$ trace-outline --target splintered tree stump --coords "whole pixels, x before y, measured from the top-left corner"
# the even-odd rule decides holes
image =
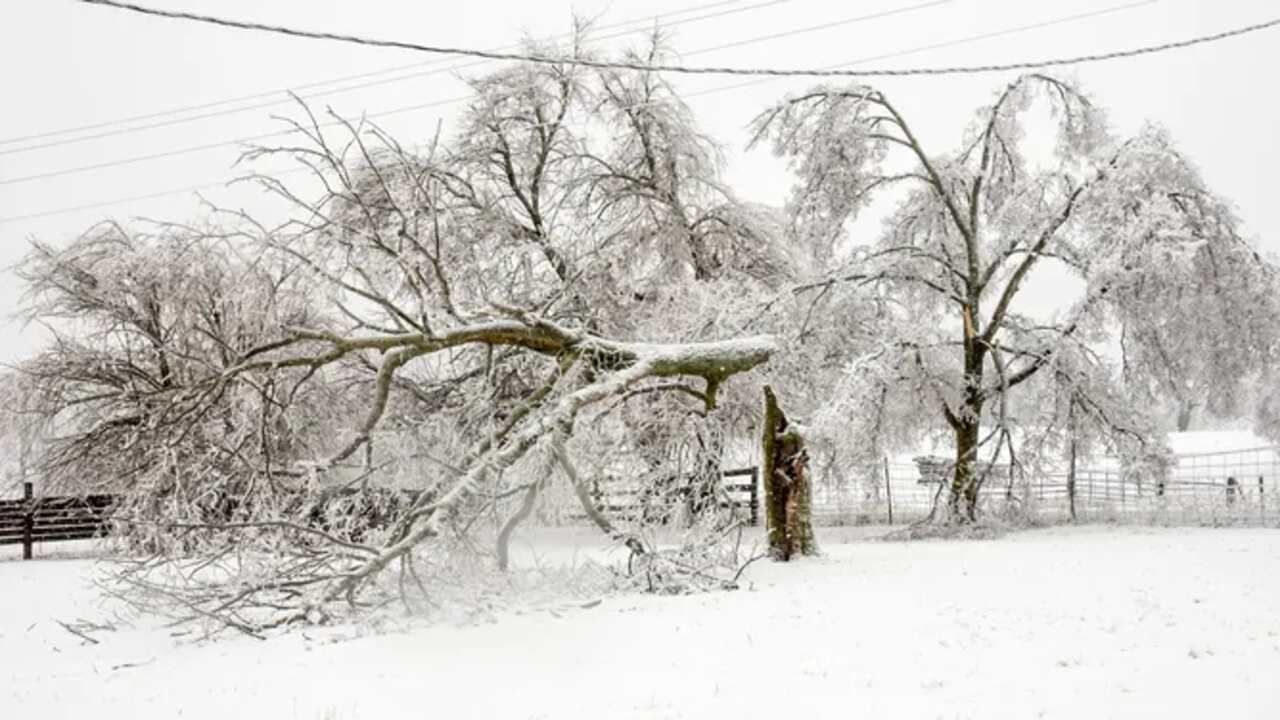
[[[811,490],[807,468],[808,458],[803,437],[798,428],[789,424],[770,386],[764,386],[765,402],[762,439],[763,460],[762,473],[764,481],[767,535],[771,558],[780,561],[788,561],[795,555],[817,555],[817,546],[811,523]]]

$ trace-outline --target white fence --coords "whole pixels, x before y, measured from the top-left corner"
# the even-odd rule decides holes
[[[1180,455],[1163,480],[1145,480],[1124,474],[1115,460],[1104,459],[1082,462],[1076,473],[1074,507],[1078,520],[1220,525],[1225,524],[1280,525],[1280,447],[1263,447],[1244,450]],[[947,490],[913,463],[886,463],[873,470],[869,468],[857,478],[821,483],[815,489],[814,513],[817,523],[837,524],[902,523],[924,518],[933,506],[935,494]],[[1066,473],[1050,473],[1008,482],[1007,472],[992,472],[981,490],[980,503],[988,510],[996,510],[1003,504],[1016,504],[1045,521],[1068,519],[1072,505]]]

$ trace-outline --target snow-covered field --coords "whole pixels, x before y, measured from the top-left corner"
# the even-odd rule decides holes
[[[565,602],[499,615],[482,624],[396,623],[388,626],[324,628],[258,641],[243,636],[197,643],[187,628],[165,629],[142,619],[130,626],[88,587],[94,564],[85,559],[0,560],[0,718],[514,718],[751,718],[777,714],[816,718],[1280,718],[1280,531],[1249,529],[1181,529],[1085,527],[1032,531],[989,541],[892,543],[867,540],[867,531],[829,528],[822,535],[825,557],[786,565],[758,562],[747,571],[751,587],[735,592],[676,597],[612,596],[597,604]],[[596,542],[586,534],[542,532],[524,557],[567,558]],[[58,623],[112,624],[116,630],[87,631],[100,644],[88,644]]]

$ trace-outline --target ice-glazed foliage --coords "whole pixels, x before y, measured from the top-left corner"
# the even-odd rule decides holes
[[[757,117],[753,123],[753,143],[773,139],[775,152],[787,158],[799,181],[792,193],[790,206],[796,232],[811,244],[822,247],[838,240],[842,225],[869,202],[874,191],[896,180],[883,174],[880,169],[893,141],[881,131],[890,118],[876,99],[880,96],[872,89],[861,85],[842,90],[823,87],[790,100]]]
[[[1256,418],[1258,433],[1275,441],[1280,441],[1280,378],[1276,377],[1274,369],[1269,374],[1265,375],[1253,404]],[[1280,360],[1273,351],[1272,369]]]
[[[842,90],[824,86],[785,101],[756,118],[756,138],[769,141],[799,175],[789,208],[797,235],[821,252],[844,245],[847,223],[880,194],[897,203],[876,238],[857,238],[830,281],[859,287],[881,307],[878,341],[852,359],[820,423],[833,435],[875,438],[870,450],[883,452],[879,438],[894,438],[907,446],[928,432],[953,432],[958,460],[951,495],[951,519],[973,518],[978,483],[969,466],[979,455],[1008,445],[1013,434],[1051,439],[1035,443],[1041,453],[1062,452],[1060,429],[1068,416],[1078,440],[1096,438],[1115,453],[1160,455],[1153,422],[1134,413],[1130,391],[1138,387],[1201,388],[1214,367],[1234,373],[1214,393],[1221,410],[1229,409],[1232,382],[1260,371],[1277,324],[1271,271],[1239,236],[1236,218],[1159,128],[1147,127],[1130,139],[1111,138],[1103,114],[1091,99],[1066,81],[1031,74],[1014,80],[978,112],[959,149],[939,155],[923,147],[903,115],[882,92],[861,85]],[[1033,270],[1045,268],[1074,277],[1084,291],[1051,318],[1032,317],[1022,308]],[[1144,368],[1125,379],[1106,347],[1121,330],[1128,368]],[[1048,109],[1050,138],[1029,120],[1038,109]],[[1046,138],[1054,151],[1047,162],[1037,150]],[[885,420],[888,407],[901,413],[897,422]]]
[[[1148,127],[1128,148],[1138,159],[1115,170],[1115,181],[1105,188],[1114,195],[1087,219],[1094,234],[1106,239],[1083,247],[1080,251],[1091,269],[1093,287],[1111,289],[1110,317],[1119,327],[1125,381],[1141,402],[1166,402],[1177,411],[1177,429],[1186,430],[1198,408],[1223,418],[1240,414],[1240,382],[1254,380],[1269,366],[1280,335],[1276,271],[1239,235],[1238,221],[1228,204],[1207,190],[1197,170],[1181,156],[1163,131]]]
[[[777,284],[794,273],[794,259],[778,249],[778,221],[766,210],[738,202],[720,176],[723,156],[713,140],[698,131],[690,111],[668,82],[658,74],[603,71],[592,85],[592,112],[603,120],[595,132],[600,140],[585,147],[587,202],[600,219],[600,230],[612,245],[653,257],[655,264],[613,268],[620,280],[636,284],[641,295],[673,275],[702,280],[734,278],[754,283]],[[630,53],[632,61],[657,63],[667,56],[662,35],[654,34],[644,55]]]
[[[306,448],[329,432],[342,403],[325,387],[293,388],[266,383],[229,382],[214,390],[206,387],[253,348],[282,339],[285,327],[315,323],[320,317],[297,278],[281,277],[269,259],[246,260],[231,243],[194,228],[162,227],[142,232],[107,223],[97,227],[60,249],[37,243],[17,271],[28,285],[24,314],[52,329],[56,340],[16,368],[27,420],[42,427],[47,438],[34,468],[48,492],[125,492],[139,504],[120,511],[146,514],[162,505],[187,520],[229,516],[224,498],[242,495],[242,485],[253,483],[257,465],[287,464],[306,454]],[[260,498],[269,503],[270,487],[265,487]],[[278,412],[284,405],[294,405],[294,413]]]
[[[770,209],[739,203],[721,182],[717,148],[697,133],[688,110],[661,77],[542,63],[507,67],[470,81],[474,96],[457,123],[411,149],[368,124],[322,120],[303,104],[289,146],[254,149],[249,158],[289,158],[309,169],[312,191],[264,175],[257,180],[292,211],[285,222],[269,226],[244,213],[214,209],[215,228],[164,228],[166,234],[86,238],[64,252],[38,248],[28,265],[40,320],[67,318],[74,330],[31,366],[48,377],[49,413],[77,427],[76,455],[56,452],[46,458],[68,476],[85,467],[128,496],[121,531],[157,553],[150,561],[162,566],[185,550],[227,560],[235,569],[167,590],[243,629],[252,626],[236,614],[247,607],[283,622],[312,619],[342,599],[352,604],[394,562],[407,582],[413,550],[444,537],[466,544],[482,515],[507,516],[495,538],[499,567],[505,567],[507,543],[556,473],[597,521],[577,463],[632,464],[631,479],[695,496],[714,545],[729,522],[715,493],[728,427],[756,405],[728,381],[765,363],[778,346],[751,323],[765,297],[778,294],[804,261],[803,253],[779,249],[785,220]],[[634,552],[661,587],[689,574],[604,520],[596,523]],[[538,55],[582,55],[581,35],[567,48],[537,47]],[[255,557],[252,567],[227,557],[242,550]],[[646,57],[663,53],[656,36]]]
[[[556,319],[586,324],[598,331],[644,332],[636,322],[679,282],[737,282],[749,292],[781,286],[805,259],[777,241],[785,222],[774,210],[739,202],[722,181],[719,149],[696,129],[689,110],[661,76],[543,64],[512,66],[469,81],[475,95],[455,128],[439,131],[427,144],[408,149],[370,125],[354,125],[326,134],[319,119],[306,112],[295,127],[311,138],[307,147],[266,148],[251,155],[287,154],[310,164],[327,189],[321,199],[298,197],[276,183],[265,181],[299,210],[293,224],[260,232],[327,279],[332,299],[344,301],[351,322],[404,331],[446,327],[491,311],[495,304],[530,309]],[[579,42],[567,48],[536,47],[540,55],[584,55]],[[663,56],[663,39],[657,35],[638,58]]]
[[[23,369],[46,418],[68,436],[41,453],[50,471],[127,491],[132,535],[159,553],[130,578],[143,578],[184,549],[212,557],[217,577],[193,573],[162,590],[241,629],[326,616],[337,603],[388,590],[377,579],[389,568],[415,584],[413,553],[467,546],[481,527],[494,531],[501,567],[511,535],[556,481],[604,533],[642,557],[644,572],[688,579],[692,563],[663,565],[635,532],[595,510],[591,484],[613,479],[644,497],[680,502],[719,532],[727,521],[715,485],[724,463],[751,464],[760,379],[777,389],[788,417],[805,429],[816,482],[852,479],[928,435],[951,434],[957,459],[947,518],[975,519],[980,460],[1001,457],[1030,471],[1054,464],[1067,448],[1120,455],[1130,472],[1158,473],[1164,460],[1149,409],[1156,394],[1200,399],[1216,371],[1264,388],[1277,351],[1275,277],[1239,236],[1237,220],[1161,130],[1149,127],[1129,139],[1111,138],[1099,108],[1071,84],[1038,74],[1015,79],[978,111],[960,146],[940,155],[923,147],[900,110],[874,87],[816,88],[758,116],[753,135],[787,159],[798,180],[785,211],[738,201],[723,179],[720,152],[662,76],[542,63],[512,66],[469,80],[474,95],[457,122],[409,148],[368,123],[328,122],[300,108],[297,142],[248,154],[293,159],[311,171],[312,193],[264,176],[257,180],[293,211],[281,225],[266,225],[240,212],[218,211],[219,227],[99,228],[62,250],[38,245],[25,266],[33,319],[62,324],[57,342]],[[1046,267],[1073,277],[1081,291],[1046,319],[1025,307],[1026,287]],[[848,238],[850,220],[879,199],[893,204],[874,238]],[[585,56],[581,35],[567,47],[532,47],[541,56]],[[655,35],[632,60],[661,61],[664,41]],[[1274,394],[1261,392],[1257,412],[1280,427]]]
[[[71,249],[101,287],[46,298],[32,314],[100,325],[136,321],[129,341],[164,365],[180,343],[203,343],[210,347],[180,348],[184,354],[220,353],[220,364],[155,370],[183,387],[208,381],[235,361],[257,368],[255,351],[274,361],[284,354],[261,345],[283,336],[316,355],[289,360],[343,388],[376,389],[366,419],[330,433],[314,450],[321,461],[359,462],[354,450],[371,444],[450,448],[437,458],[446,468],[461,462],[470,443],[528,411],[564,379],[565,368],[540,340],[514,338],[512,327],[544,320],[586,332],[647,341],[688,342],[745,335],[755,298],[778,289],[805,260],[778,242],[785,221],[775,210],[738,202],[720,179],[720,151],[695,127],[688,109],[660,76],[544,64],[513,65],[469,80],[474,96],[454,128],[439,128],[424,144],[409,149],[370,124],[326,121],[304,106],[291,124],[300,140],[287,146],[255,149],[248,157],[286,156],[306,166],[322,191],[302,194],[272,177],[259,178],[264,187],[294,208],[290,221],[270,227],[240,213],[221,213],[227,225],[213,232],[275,264],[263,279],[303,285],[316,310],[307,317],[277,317],[273,304],[249,292],[230,297],[243,305],[222,314],[256,318],[262,325],[219,348],[194,324],[169,319],[167,313],[186,312],[185,297],[226,274],[176,254],[180,243],[152,242],[146,256],[109,249],[112,238],[85,239]],[[539,55],[584,55],[581,31],[568,47],[531,46]],[[446,337],[439,348],[402,347],[405,336]],[[662,57],[664,40],[656,34],[636,57]],[[148,317],[144,306],[154,294],[166,303],[162,320]],[[488,344],[495,332],[502,344],[526,342],[537,352]],[[699,395],[677,394],[696,409],[710,403]],[[368,348],[350,342],[372,333],[382,338]],[[128,283],[169,283],[164,288],[123,287]],[[64,345],[60,358],[78,356]],[[557,333],[548,343],[568,342]],[[84,404],[99,413],[101,402]],[[672,429],[672,443],[685,431]]]
[[[501,313],[522,312],[605,335],[668,342],[688,342],[736,337],[747,332],[763,298],[781,291],[809,262],[805,250],[785,244],[786,217],[775,209],[738,201],[722,179],[720,149],[697,129],[689,109],[660,75],[549,65],[512,66],[470,81],[474,96],[455,128],[440,130],[428,144],[409,150],[372,127],[352,125],[328,138],[308,112],[296,126],[313,137],[309,148],[263,149],[254,155],[287,153],[313,164],[327,191],[318,199],[298,197],[271,182],[266,184],[297,207],[296,220],[286,226],[248,231],[318,277],[342,332],[442,333]],[[555,361],[522,353],[460,350],[430,361],[407,363],[397,382],[436,387],[432,412],[451,414],[464,436],[471,437],[559,375]],[[680,394],[671,403],[644,396],[630,402],[652,410],[647,426],[675,411],[667,439],[673,449],[688,439],[679,419],[681,403],[699,405],[695,397]],[[634,58],[660,58],[667,52],[658,34]],[[581,42],[564,48],[537,47],[541,54],[583,55]],[[388,407],[412,407],[415,399],[391,392]]]

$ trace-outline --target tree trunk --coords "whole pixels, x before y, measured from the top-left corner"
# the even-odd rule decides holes
[[[804,439],[797,429],[789,424],[771,388],[767,385],[764,389],[765,401],[762,437],[762,475],[764,479],[767,534],[770,554],[775,560],[788,561],[795,555],[816,555],[818,551],[811,521],[811,488],[807,470],[808,457],[804,445]]]
[[[971,522],[976,520],[976,508],[978,496],[978,477],[975,469],[978,450],[980,428],[978,421],[962,421],[955,429],[956,458],[949,500],[948,522],[957,523]]]
[[[1185,432],[1190,429],[1191,423],[1196,406],[1195,402],[1181,401],[1178,404],[1177,425],[1177,432]]]
[[[949,496],[947,523],[962,524],[975,521],[980,479],[976,471],[980,439],[981,421],[984,401],[982,395],[983,371],[986,355],[977,333],[974,319],[980,317],[977,297],[972,297],[962,313],[963,329],[965,393],[961,411],[953,416],[949,414],[948,418],[955,434],[956,456],[953,478]]]

